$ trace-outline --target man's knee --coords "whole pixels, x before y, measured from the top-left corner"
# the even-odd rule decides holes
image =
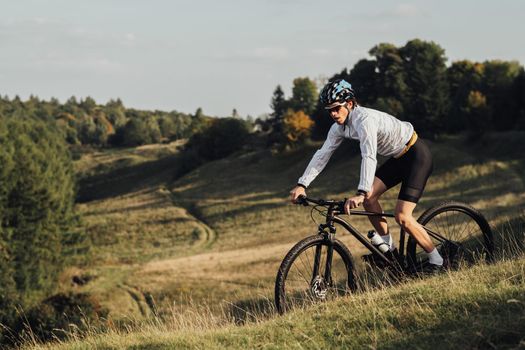
[[[408,214],[404,212],[400,211],[396,211],[395,215],[395,219],[398,224],[399,225],[403,228],[407,228],[406,227],[411,225],[413,220],[414,220],[411,214]]]

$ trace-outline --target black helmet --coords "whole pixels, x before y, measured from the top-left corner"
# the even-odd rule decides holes
[[[324,106],[325,109],[329,109],[339,105],[343,105],[347,101],[355,97],[354,91],[350,83],[343,79],[336,79],[326,84],[322,90],[320,94],[320,101]]]

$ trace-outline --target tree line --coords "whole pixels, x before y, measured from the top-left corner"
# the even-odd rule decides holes
[[[15,117],[31,117],[56,124],[69,145],[88,145],[101,147],[124,146],[135,146],[187,138],[202,128],[205,121],[210,117],[205,116],[200,108],[192,115],[174,111],[169,112],[159,111],[148,111],[126,108],[120,99],[113,99],[105,104],[97,104],[93,98],[89,97],[78,99],[74,96],[70,98],[63,104],[54,98],[46,101],[32,95],[28,100],[23,101],[17,96],[11,99],[6,96],[0,96],[0,115]]]
[[[431,138],[443,133],[459,133],[466,132],[478,136],[489,130],[500,130],[525,129],[525,70],[517,61],[488,60],[483,62],[464,60],[452,62],[448,67],[445,50],[435,43],[414,39],[400,47],[387,43],[378,44],[368,51],[371,57],[359,60],[351,69],[346,68],[327,79],[344,78],[355,88],[358,104],[382,110],[404,120],[410,121],[421,134]],[[324,138],[332,122],[318,101],[314,82],[306,78],[294,79],[291,99],[286,99],[280,85],[275,89],[271,102],[272,113],[264,125],[269,130],[270,143],[281,142],[294,143],[296,139],[305,139],[309,136],[320,139]],[[299,112],[309,116],[313,125],[310,129],[309,124]],[[299,138],[290,133],[290,129],[301,134]]]

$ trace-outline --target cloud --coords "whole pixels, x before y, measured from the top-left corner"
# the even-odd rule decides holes
[[[310,51],[312,56],[317,57],[326,57],[334,55],[334,51],[330,49],[322,48],[315,48]]]
[[[236,60],[247,61],[265,61],[269,62],[282,61],[287,59],[290,57],[290,53],[287,48],[279,47],[256,47],[258,48],[242,49],[235,50],[232,52],[220,52],[213,55],[214,59],[227,60],[238,61]]]
[[[404,17],[402,18],[411,17],[416,17],[422,15],[423,15],[422,11],[416,6],[413,4],[408,4],[404,3],[406,4],[399,4],[390,12],[394,15],[398,17]]]
[[[129,42],[133,42],[137,39],[136,38],[135,34],[131,33],[126,33],[124,37],[125,41],[129,43]]]
[[[371,19],[384,21],[394,19],[405,19],[421,17],[428,17],[428,13],[418,6],[414,4],[408,3],[401,3],[394,6],[380,11],[369,13],[362,13],[362,17]]]
[[[247,56],[250,57],[262,59],[279,60],[288,58],[289,54],[288,49],[279,47],[259,47],[247,52]]]
[[[65,73],[79,73],[84,72],[102,74],[116,74],[125,72],[126,70],[124,65],[120,63],[103,56],[96,56],[98,55],[79,57],[72,57],[62,53],[57,53],[53,54],[48,54],[30,61],[29,63],[33,69]]]
[[[29,46],[43,48],[49,47],[53,48],[60,47],[73,49],[77,49],[83,47],[102,49],[134,46],[137,42],[137,36],[133,33],[114,33],[108,34],[102,30],[94,29],[88,30],[71,22],[63,20],[57,20],[40,17],[21,20],[11,20],[0,22],[0,34],[3,46]]]
[[[95,28],[89,30],[69,22],[38,17],[29,19],[0,22],[0,39],[2,43],[2,49],[0,53],[0,62],[3,66],[15,71],[48,71],[75,74],[85,72],[89,73],[118,74],[126,70],[125,65],[120,62],[123,53],[137,45],[137,38],[133,32],[107,34]]]

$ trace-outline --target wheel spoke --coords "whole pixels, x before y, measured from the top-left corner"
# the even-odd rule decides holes
[[[459,203],[455,203],[438,207],[433,211],[429,211],[422,220],[422,225],[444,237],[446,241],[442,242],[432,238],[436,247],[450,266],[456,266],[475,263],[482,256],[488,252],[491,254],[493,247],[492,235],[488,226],[484,218],[479,215],[475,210],[464,204]],[[422,249],[418,246],[414,246],[414,241],[412,241],[409,248],[412,252],[407,252],[407,254],[412,256],[412,260],[416,263],[416,267],[425,262],[427,258]],[[487,249],[487,241],[489,245]]]

